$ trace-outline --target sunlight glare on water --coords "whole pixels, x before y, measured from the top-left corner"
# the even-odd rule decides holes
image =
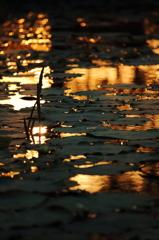
[[[38,127],[33,127],[33,131],[32,134],[33,132],[34,144],[40,144],[38,143],[43,144],[44,144],[47,139],[48,138],[44,135],[47,133],[47,127],[45,126],[42,126]]]
[[[39,156],[39,152],[35,150],[27,150],[27,152],[25,153],[21,153],[15,154],[14,153],[13,158],[28,158],[26,159],[38,158]]]
[[[156,181],[152,181],[151,188],[150,188],[149,184],[150,184],[149,180],[141,176],[141,172],[137,171],[135,172],[128,172],[121,174],[113,176],[108,176],[92,175],[78,174],[74,177],[70,178],[70,180],[75,181],[76,181],[78,185],[76,186],[70,187],[71,190],[82,190],[90,192],[88,193],[105,192],[113,191],[116,192],[134,192],[142,194],[150,195],[155,196],[159,196],[159,191],[157,186],[158,184],[157,179]]]
[[[11,171],[9,172],[1,173],[0,176],[2,176],[14,178],[14,176],[20,174],[20,172],[17,172]]]
[[[74,68],[65,72],[68,73],[81,73],[82,75],[71,80],[65,83],[66,88],[65,93],[66,95],[70,95],[74,98],[80,100],[89,99],[89,96],[82,94],[78,95],[78,92],[82,91],[95,90],[107,90],[111,91],[105,94],[108,95],[121,95],[127,94],[138,97],[138,99],[158,99],[159,91],[151,91],[151,84],[158,84],[159,74],[159,65],[147,65],[131,66],[119,64],[115,66],[106,66],[87,68]],[[139,115],[141,114],[134,116],[138,118],[143,117],[151,119],[144,124],[127,126],[126,124],[122,126],[110,124],[109,126],[114,129],[127,130],[134,130],[138,131],[150,129],[158,128],[158,124],[159,120],[158,114],[148,115],[149,114]],[[131,106],[131,100],[126,102],[123,101],[123,105],[117,106],[117,109],[121,111],[128,110],[134,110]],[[124,115],[128,118],[135,117],[129,114]],[[135,88],[128,86],[135,83]],[[120,87],[120,85],[125,84],[125,88]],[[102,124],[107,127],[107,122]],[[113,87],[115,83],[119,87]],[[141,84],[144,86],[140,88]],[[103,62],[100,63],[103,64]]]
[[[89,175],[78,174],[74,177],[70,178],[71,181],[76,181],[78,185],[79,186],[70,187],[70,190],[76,190],[78,189],[86,191],[90,193],[102,192],[102,189],[105,188],[109,188],[110,183],[109,178],[109,176]]]
[[[67,95],[80,91],[94,90],[98,90],[100,85],[101,86],[107,84],[112,84],[110,85],[117,84],[145,84],[145,85],[153,83],[158,83],[159,73],[158,68],[159,70],[159,65],[149,65],[143,66],[145,65],[137,66],[131,66],[120,64],[114,67],[110,66],[104,66],[92,68],[74,68],[70,70],[67,70],[66,73],[74,73],[78,74],[79,73],[83,75],[79,77],[77,77],[71,81],[65,83],[65,85],[68,89],[64,90]],[[78,97],[76,94],[76,98]]]
[[[1,45],[5,48],[9,48],[20,49],[18,48],[28,49],[30,48],[37,51],[42,51],[49,52],[52,47],[52,43],[51,39],[52,35],[50,33],[51,26],[49,24],[49,20],[46,14],[38,14],[36,17],[36,13],[31,12],[27,15],[26,19],[22,18],[18,20],[15,22],[8,21],[3,24],[3,26],[6,30],[6,31],[5,35],[8,36],[7,35],[11,37],[17,37],[22,41],[17,41],[13,43],[12,41],[4,42],[6,43]],[[35,18],[37,18],[36,20],[35,22]]]
[[[12,77],[5,77],[4,75],[3,79],[0,80],[0,82],[5,84],[5,82],[10,83],[8,86],[8,90],[12,92],[9,95],[8,93],[8,98],[3,100],[0,100],[0,104],[8,104],[13,105],[14,110],[19,110],[22,108],[31,107],[34,105],[35,101],[36,100],[29,101],[23,100],[22,97],[26,97],[27,96],[23,94],[23,88],[25,88],[25,84],[35,84],[35,89],[30,89],[29,94],[29,96],[37,98],[36,97],[36,86],[39,80],[39,76],[41,71],[41,68],[34,68],[27,72],[22,73],[22,72],[14,74]],[[47,88],[51,86],[51,82],[50,81],[47,77],[43,77],[43,84],[42,89]],[[50,73],[50,68],[48,67],[47,66],[44,70],[44,74],[47,74],[49,71]],[[12,91],[13,89],[18,91],[15,91],[13,94]],[[17,90],[16,88],[17,85]]]

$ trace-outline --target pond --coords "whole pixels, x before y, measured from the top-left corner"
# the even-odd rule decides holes
[[[158,27],[155,16],[159,13],[151,14],[151,23],[148,17],[151,12],[139,21],[142,25],[142,34],[122,31],[131,23],[132,28],[137,25],[131,19],[123,20],[105,19],[101,22],[91,16],[71,18],[49,18],[48,13],[36,13],[30,12],[22,18],[13,18],[8,20],[1,25],[0,34],[0,126],[0,211],[2,215],[0,230],[4,239],[46,239],[50,239],[53,233],[57,239],[88,239],[96,240],[105,239],[148,239],[158,239],[158,231],[159,163],[158,159],[159,143],[159,86],[158,82],[159,74],[159,39]],[[38,101],[40,77],[43,83],[40,92],[39,106]],[[119,32],[116,29],[120,23]]]

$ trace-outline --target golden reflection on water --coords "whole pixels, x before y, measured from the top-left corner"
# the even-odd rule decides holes
[[[145,131],[149,129],[159,129],[159,116],[158,114],[154,115],[146,114],[142,115],[138,114],[140,115],[126,115],[127,118],[136,117],[142,118],[142,117],[150,119],[150,121],[148,120],[147,122],[140,125],[136,125],[134,119],[134,124],[132,125],[122,125],[108,124],[107,122],[103,122],[102,125],[103,126],[108,126],[112,128],[112,129],[127,130],[141,131]]]
[[[52,35],[50,33],[51,26],[49,24],[49,20],[47,15],[45,14],[40,14],[36,15],[35,13],[31,12],[24,18],[18,19],[17,22],[12,22],[8,21],[3,24],[4,29],[5,27],[5,31],[4,35],[7,36],[11,37],[15,37],[15,39],[9,38],[11,39],[4,43],[1,43],[1,47],[9,49],[22,49],[20,48],[27,49],[32,49],[36,51],[42,51],[49,52],[52,47],[52,43],[51,39]],[[18,40],[16,42],[15,40],[18,36]]]
[[[82,76],[78,77],[77,77],[71,81],[65,83],[65,87],[69,88],[65,90],[66,95],[80,91],[94,90],[98,90],[103,84],[112,84],[110,85],[117,84],[141,84],[148,85],[154,83],[158,83],[159,73],[158,68],[159,70],[159,64],[157,65],[149,65],[129,66],[121,64],[120,64],[116,66],[106,66],[87,68],[74,68],[70,70],[67,70],[66,73],[82,74]],[[129,90],[130,92],[134,90]]]
[[[19,96],[19,93],[15,93],[14,95],[9,96],[9,99],[4,100],[0,100],[0,104],[6,104],[13,105],[14,110],[19,110],[23,108],[30,107],[32,107],[35,103],[35,101],[24,101],[23,99],[19,98],[24,96],[22,95]]]
[[[65,159],[62,161],[67,162],[69,162],[73,160],[78,160],[76,159],[84,158],[85,160],[86,156],[82,155],[70,155],[70,158]]]
[[[156,54],[159,54],[159,40],[157,39],[150,39],[146,40],[146,41],[149,47],[151,47],[153,52]]]
[[[83,165],[74,165],[75,168],[88,168],[100,165],[106,164],[110,164],[110,162],[105,161],[101,161],[97,163],[92,163],[94,164],[90,163],[89,165],[87,161],[87,164]]]
[[[38,167],[36,166],[31,166],[31,172],[35,172],[38,171]]]
[[[10,91],[11,92],[7,95],[5,95],[9,97],[8,98],[3,100],[0,100],[0,104],[8,104],[13,105],[14,110],[19,110],[23,108],[29,107],[33,107],[35,103],[35,100],[29,101],[23,100],[22,97],[26,97],[26,95],[23,95],[23,84],[25,89],[25,84],[37,84],[39,80],[39,76],[41,71],[41,68],[35,68],[28,71],[29,72],[24,72],[16,73],[11,77],[4,76],[1,80],[0,82],[4,83],[5,85],[5,82],[9,83],[11,83],[7,85],[8,91]],[[48,88],[52,85],[51,84],[50,80],[46,77],[44,75],[43,80],[43,84],[42,88]],[[37,98],[36,97],[36,89],[35,87],[34,92],[32,88],[31,88],[29,92],[29,96]],[[50,68],[48,67],[47,66],[44,70],[44,74],[46,74],[50,72]],[[17,90],[17,91],[13,93],[12,90]],[[43,102],[44,101],[40,102],[43,103]]]
[[[39,157],[39,152],[35,150],[27,150],[27,152],[25,153],[21,153],[15,154],[14,153],[13,158],[24,158],[28,159],[37,158]]]
[[[70,187],[70,190],[82,190],[87,191],[90,193],[103,192],[107,192],[111,191],[116,192],[133,192],[154,196],[159,196],[158,181],[151,181],[151,182],[147,179],[141,176],[142,173],[138,171],[134,172],[127,172],[120,175],[108,176],[93,175],[89,175],[79,174],[74,177],[70,178],[70,180],[75,181],[76,181],[78,185],[73,187]],[[149,168],[151,169],[151,165]]]
[[[78,174],[74,177],[70,178],[71,181],[76,181],[78,184],[78,186],[70,187],[70,190],[78,190],[78,189],[86,191],[90,193],[92,193],[101,192],[101,191],[103,187],[106,188],[109,186],[109,176],[90,175],[86,175]]]
[[[11,172],[4,173],[4,172],[0,174],[0,176],[2,176],[14,178],[14,176],[20,174],[20,172],[9,171]]]
[[[44,144],[47,139],[48,138],[44,135],[47,133],[47,127],[45,126],[39,126],[37,127],[33,127],[33,132],[32,130],[33,135],[33,139],[34,139],[33,143],[36,144],[40,144],[38,143],[43,144]]]
[[[67,137],[78,136],[82,136],[83,134],[83,136],[87,134],[85,133],[60,133],[60,137],[62,138]]]
[[[65,71],[68,73],[80,73],[84,75],[73,79],[65,83],[66,88],[65,93],[66,95],[70,95],[74,98],[79,100],[84,99],[89,99],[89,96],[84,95],[78,95],[78,91],[99,90],[107,90],[111,91],[105,95],[129,94],[138,96],[138,100],[151,99],[157,99],[159,91],[155,91],[151,90],[151,84],[158,84],[159,74],[159,64],[155,65],[126,66],[121,64],[115,66],[111,66],[107,65],[107,66],[96,67],[85,69],[87,68],[76,68]],[[159,118],[158,114],[148,115],[147,114],[141,115],[140,114],[135,116],[135,117],[139,117],[150,118],[150,120],[145,123],[138,125],[127,125],[121,126],[110,124],[108,125],[114,129],[127,130],[135,130],[139,131],[144,130],[156,128],[157,130],[159,127]],[[129,103],[131,103],[130,100],[128,104],[126,101],[123,105],[117,106],[117,109],[121,111],[129,110],[134,110]],[[120,88],[113,88],[113,84],[117,84],[119,87],[119,84],[136,84],[134,89],[130,87],[124,89]],[[109,122],[105,122],[102,126],[107,126]],[[133,116],[126,114],[125,117],[134,117]],[[141,84],[144,87],[140,87]],[[72,92],[75,95],[71,95]]]

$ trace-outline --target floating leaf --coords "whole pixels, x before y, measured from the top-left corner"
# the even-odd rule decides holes
[[[148,110],[146,109],[154,109],[152,110],[157,109],[158,111],[159,107],[159,100],[157,99],[146,99],[144,100],[140,100],[133,102],[131,102],[131,106],[135,107],[134,108],[144,109]]]
[[[0,149],[8,148],[9,144],[11,143],[12,139],[11,137],[1,137],[0,135]]]
[[[132,151],[134,148],[135,147],[121,145],[113,144],[105,144],[89,145],[88,143],[82,142],[81,143],[79,142],[78,144],[64,145],[61,150],[60,150],[56,153],[61,155],[59,156],[74,155],[78,155],[85,154],[83,155],[90,154],[100,154],[101,156],[103,155],[114,154],[118,154],[124,152],[122,151],[128,152]]]
[[[112,214],[108,214],[105,216],[100,216],[92,219],[88,219],[84,221],[80,222],[78,221],[71,224],[65,227],[65,229],[66,229],[73,232],[81,232],[81,228],[83,233],[92,234],[118,234],[129,229],[136,229],[139,231],[144,228],[151,227],[149,226],[156,227],[158,226],[158,221],[154,218],[150,216],[138,214],[124,213],[121,214],[117,213],[110,213]]]
[[[120,237],[116,240],[132,240],[134,237],[134,239],[147,240],[149,239],[154,240],[158,240],[159,233],[159,229],[155,228],[150,228],[148,227],[144,229],[140,229],[140,231],[136,230],[132,230],[126,233],[121,237]]]
[[[138,131],[116,130],[111,130],[107,128],[102,127],[98,127],[98,128],[91,130],[87,131],[87,134],[92,136],[101,137],[108,137],[116,139],[134,140],[143,140],[154,139],[159,137],[159,130],[153,129],[152,129],[145,131]]]
[[[71,221],[73,217],[68,211],[64,209],[59,207],[59,208],[50,209],[43,206],[39,208],[27,209],[19,211],[12,210],[1,212],[2,219],[1,217],[0,222],[0,228],[3,229],[16,227],[16,228],[37,226],[47,226],[50,224],[62,224],[67,223]]]
[[[31,179],[25,180],[20,180],[7,177],[1,177],[0,180],[0,192],[3,192],[13,190],[18,190],[31,192],[44,193],[48,193],[60,190],[64,188],[65,186],[64,182],[58,181],[56,183],[48,180],[33,180],[35,179],[29,180]]]
[[[127,211],[131,211],[135,213],[137,211],[146,209],[154,204],[156,198],[155,198],[148,196],[144,196],[136,194],[130,193],[115,193],[111,192],[105,193],[100,193],[90,194],[83,192],[83,193],[71,196],[65,196],[61,197],[49,202],[49,206],[53,206],[56,207],[60,206],[67,209],[68,210],[75,214],[78,209],[78,204],[79,204],[90,213],[104,215],[118,210],[118,212]]]
[[[43,203],[46,198],[45,196],[40,194],[28,192],[22,191],[12,190],[14,191],[0,192],[0,209],[4,211],[4,210],[13,209],[19,209],[31,207],[36,207]]]

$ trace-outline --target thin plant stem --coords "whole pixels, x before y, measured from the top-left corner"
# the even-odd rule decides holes
[[[24,118],[24,127],[27,139],[30,140],[29,131],[29,130],[25,117]]]
[[[41,118],[41,112],[40,101],[40,97],[42,86],[42,80],[43,78],[44,66],[41,71],[39,79],[39,83],[37,85],[37,110],[39,122],[40,124]]]
[[[34,118],[31,125],[30,130],[30,135],[33,141],[34,144],[35,142],[33,134],[33,129],[35,122],[35,118]]]
[[[39,144],[41,144],[41,125],[39,125]]]
[[[33,120],[33,116],[35,109],[36,105],[37,106],[37,110],[39,123],[39,143],[41,143],[41,128],[40,124],[41,120],[41,113],[40,98],[42,86],[42,81],[43,77],[44,67],[43,67],[40,74],[39,79],[39,81],[37,85],[37,99],[32,109],[29,117],[29,120],[28,125],[25,118],[24,119],[24,127],[27,139],[30,140],[30,136],[32,139],[34,144],[35,142],[33,134],[33,130],[35,122],[35,117]]]
[[[33,114],[37,103],[37,101],[36,101],[32,109],[29,119],[28,128],[30,128],[31,123]]]

